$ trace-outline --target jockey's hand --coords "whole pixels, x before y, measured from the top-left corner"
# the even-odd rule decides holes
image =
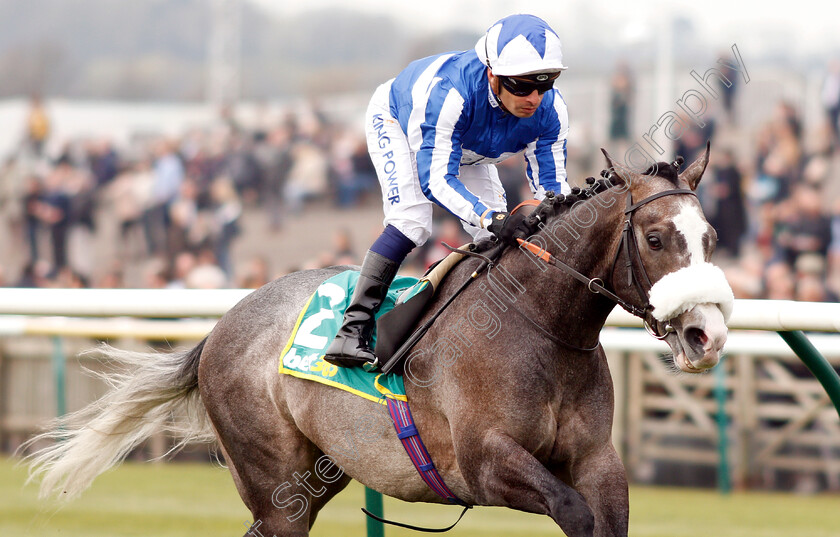
[[[526,216],[521,213],[496,212],[492,216],[491,222],[486,228],[503,242],[510,245],[518,246],[517,238],[526,239],[531,235],[531,231],[525,220]]]

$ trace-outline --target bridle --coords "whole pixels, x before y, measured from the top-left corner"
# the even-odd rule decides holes
[[[614,274],[620,256],[623,251],[626,257],[625,266],[627,273],[627,286],[635,286],[640,298],[645,302],[641,310],[637,307],[626,310],[642,319],[646,330],[654,337],[658,339],[663,339],[674,330],[670,323],[663,323],[652,316],[653,308],[649,301],[649,292],[653,285],[644,266],[633,229],[632,217],[635,211],[652,201],[666,196],[682,194],[696,196],[694,191],[687,189],[671,189],[654,194],[636,203],[632,202],[632,194],[628,191],[626,201],[625,218],[621,241],[615,255],[610,274]]]
[[[614,257],[610,274],[614,275],[622,251],[626,256],[625,265],[628,273],[627,287],[634,286],[643,302],[641,307],[622,298],[606,287],[600,278],[589,278],[556,257],[544,248],[523,239],[518,239],[520,245],[542,260],[566,273],[584,284],[590,292],[601,295],[619,305],[633,315],[642,319],[646,330],[656,339],[663,339],[675,329],[668,323],[662,323],[652,315],[653,308],[648,299],[652,283],[644,266],[634,233],[632,217],[636,210],[659,198],[672,195],[696,195],[691,189],[671,189],[654,194],[635,203],[632,199],[632,193],[628,190],[624,212],[625,218],[621,239]],[[576,349],[579,350],[595,350],[597,344],[593,347]]]

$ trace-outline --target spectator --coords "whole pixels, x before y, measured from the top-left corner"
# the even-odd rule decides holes
[[[124,272],[122,264],[119,260],[114,260],[111,264],[110,268],[95,281],[94,287],[99,288],[113,289],[125,287]]]
[[[353,170],[355,175],[355,181],[359,188],[365,192],[374,191],[378,191],[379,186],[372,160],[367,150],[366,141],[360,138],[357,143],[351,157]]]
[[[96,142],[91,143],[88,150],[89,165],[96,187],[102,187],[108,184],[117,176],[119,169],[119,164],[118,155],[110,139],[104,138]]]
[[[182,251],[176,255],[173,263],[171,280],[167,283],[166,288],[173,289],[182,289],[187,287],[186,280],[191,271],[196,267],[198,262],[196,257],[192,252],[186,251]]]
[[[69,197],[68,246],[68,261],[76,275],[84,279],[86,287],[93,274],[95,259],[91,254],[94,250],[94,239],[96,228],[94,215],[95,211],[95,194],[93,176],[85,170],[70,168],[69,172],[64,179],[64,190]]]
[[[211,196],[213,204],[212,211],[212,240],[215,257],[219,265],[224,271],[228,279],[232,276],[232,262],[230,256],[230,251],[233,240],[239,233],[239,221],[242,211],[242,205],[232,183],[224,178],[217,178],[211,186]]]
[[[355,144],[350,133],[342,132],[335,139],[335,143],[331,144],[329,156],[330,163],[329,176],[331,185],[335,192],[336,207],[343,208],[353,207],[356,203],[360,193],[355,182],[352,157]]]
[[[0,170],[0,216],[4,221],[4,225],[0,229],[4,229],[11,242],[12,247],[19,251],[25,248],[23,239],[25,235],[26,195],[28,177],[28,167],[23,163],[23,159],[13,154],[4,164]]]
[[[693,162],[705,149],[706,145],[712,138],[715,132],[716,123],[713,117],[704,117],[704,122],[702,127],[683,113],[682,120],[685,126],[682,131],[680,136],[675,143],[675,154],[684,158],[685,162]]]
[[[161,254],[166,250],[167,232],[170,223],[169,214],[169,208],[177,197],[184,178],[184,168],[180,159],[175,151],[175,144],[168,140],[159,140],[155,146],[155,160],[153,168],[153,179],[151,192],[150,205],[145,211],[143,217],[144,226],[149,254]]]
[[[34,216],[49,232],[51,242],[53,274],[55,274],[67,265],[67,243],[71,212],[71,199],[64,186],[74,172],[67,158],[60,161],[54,170],[47,175],[43,192],[34,202]]]
[[[794,265],[800,256],[807,254],[816,254],[824,258],[827,254],[831,236],[830,219],[823,213],[821,197],[815,189],[805,184],[797,187],[791,200],[787,201],[784,213],[779,222],[779,231],[776,238],[776,245],[777,257],[790,265]]]
[[[44,148],[51,131],[51,124],[43,102],[39,94],[33,94],[30,98],[30,106],[26,126],[26,141],[29,148],[36,157],[41,157],[44,153]]]
[[[169,281],[166,261],[161,257],[154,257],[145,262],[143,269],[142,282],[141,287],[153,289],[164,289]]]
[[[731,62],[729,52],[727,51],[720,55],[718,63],[721,67],[720,69],[721,73],[725,79],[718,79],[722,96],[722,103],[726,121],[732,124],[736,124],[736,118],[734,108],[735,97],[740,84],[741,74],[735,69],[736,65]]]
[[[353,249],[352,244],[352,238],[350,232],[347,228],[342,228],[334,233],[332,240],[333,244],[333,250],[331,253],[332,260],[330,264],[336,265],[351,264],[355,264],[359,262],[359,258]]]
[[[256,159],[260,166],[262,181],[262,202],[269,216],[271,229],[275,231],[279,230],[282,222],[283,206],[283,194],[286,182],[292,165],[291,146],[291,133],[289,129],[281,126],[271,130],[265,140],[259,140],[255,152]]]
[[[238,287],[249,289],[256,289],[268,283],[271,279],[268,260],[263,256],[254,256],[248,262],[243,276],[238,280]]]
[[[247,259],[232,258],[240,227],[253,236],[267,230],[279,230],[284,211],[284,192],[300,211],[338,204],[355,209],[373,183],[372,162],[357,134],[323,111],[291,108],[279,111],[282,120],[263,113],[258,124],[239,121],[233,129],[217,124],[193,128],[169,142],[137,135],[124,145],[107,136],[90,141],[78,137],[65,140],[64,156],[57,162],[32,158],[30,135],[0,169],[0,233],[11,258],[3,264],[8,282],[29,285],[78,285],[76,272],[100,286],[186,285],[178,260],[208,248],[213,250],[217,269],[226,268],[225,286],[236,272],[237,284],[255,288],[270,279],[266,267],[250,257],[265,257],[265,262],[281,263],[272,274],[304,265],[304,259],[278,258],[277,245],[295,241],[279,231],[271,241],[248,238]],[[736,165],[734,152],[713,144],[711,165],[699,191],[707,217],[718,232],[718,257],[739,297],[836,297],[840,287],[840,202],[827,212],[840,187],[840,178],[832,148],[837,136],[827,121],[820,125],[804,122],[798,109],[785,101],[776,107],[771,121],[755,130],[745,124],[737,137],[741,166]],[[349,236],[361,230],[354,228],[343,233],[304,266],[360,263]],[[167,209],[157,229],[165,229],[155,246],[146,245],[144,223],[151,223],[153,187],[165,191],[163,177],[175,177],[175,195],[155,198]],[[497,166],[511,208],[522,199],[524,162],[511,158]],[[226,202],[215,183],[237,168],[243,171],[238,184],[260,188],[250,207],[238,198]],[[439,246],[440,239],[457,246],[467,238],[450,238],[445,223],[426,251],[418,251],[411,267],[418,273],[433,259],[445,253]],[[678,153],[687,158],[703,147],[711,132],[692,128],[684,133]],[[600,163],[586,160],[588,152],[569,146],[569,166],[592,175]],[[153,279],[129,260],[159,250],[159,275]],[[63,256],[69,271],[49,265]],[[720,134],[733,139],[734,134],[725,123]],[[306,201],[329,195],[324,205]],[[801,269],[822,263],[819,273]],[[69,199],[67,214],[56,209]],[[41,145],[41,154],[52,139],[49,134]],[[733,82],[742,75],[724,73]],[[247,171],[254,162],[258,170]]]
[[[801,161],[801,149],[793,127],[787,120],[780,120],[770,126],[764,135],[765,152],[760,152],[758,167],[759,171],[755,185],[755,189],[752,195],[758,204],[763,204],[769,202],[776,203],[788,197],[793,183],[797,180],[797,174]]]
[[[824,257],[816,254],[807,254],[799,257],[795,265],[796,275],[796,285],[795,300],[815,302],[837,302],[837,296],[826,284],[826,261]]]
[[[42,225],[39,213],[40,203],[40,199],[44,190],[41,179],[35,175],[30,175],[26,180],[24,198],[24,229],[29,250],[29,260],[33,262],[40,259],[39,240],[39,236]]]
[[[257,201],[261,181],[259,164],[253,153],[252,143],[248,135],[244,133],[239,133],[232,139],[232,148],[229,153],[225,173],[231,180],[239,197],[249,205]]]
[[[840,127],[837,122],[840,121],[840,60],[834,59],[829,63],[828,72],[822,86],[821,95],[821,100],[825,111],[828,124],[830,128],[832,147],[836,147],[840,138],[838,134]]]
[[[737,264],[726,266],[724,270],[727,280],[730,284],[736,299],[754,299],[761,298],[764,291],[763,286],[763,272],[764,270],[762,258],[757,251],[748,251],[738,260]]]
[[[153,179],[150,162],[146,159],[140,159],[129,168],[121,173],[106,187],[104,198],[109,202],[119,230],[117,249],[120,256],[124,259],[130,259],[140,254],[141,245],[145,244],[143,224],[144,210],[152,204],[150,199]]]
[[[782,100],[777,105],[775,113],[778,123],[788,126],[791,132],[798,142],[800,142],[802,138],[802,121],[798,111],[788,100]]]
[[[828,286],[835,295],[840,295],[840,200],[834,200],[832,208],[830,223],[831,229],[831,241],[829,245],[829,249],[827,261],[828,272],[827,277]]]
[[[179,195],[170,203],[168,214],[170,224],[167,230],[167,241],[166,258],[173,259],[180,251],[201,245],[205,240],[209,240],[209,230],[202,226],[198,226],[199,216],[198,202],[199,192],[196,182],[191,178],[187,178],[180,184]]]
[[[49,287],[79,289],[88,287],[88,279],[68,266],[64,266],[59,270],[54,279],[50,282]]]
[[[294,215],[303,210],[304,202],[325,195],[327,188],[327,180],[328,164],[326,156],[320,148],[311,140],[305,140],[295,144],[292,153],[294,163],[289,172],[289,177],[284,189],[285,204]]]
[[[764,277],[766,293],[764,298],[775,300],[794,300],[795,284],[794,274],[789,265],[783,261],[776,261],[767,266],[765,270]]]
[[[610,82],[610,116],[609,139],[615,142],[619,141],[626,142],[630,137],[630,113],[634,90],[633,80],[629,67],[626,63],[622,62],[617,67]]]
[[[205,248],[199,253],[196,266],[188,273],[185,279],[186,287],[193,289],[219,289],[227,287],[228,283],[228,278],[225,272],[217,263],[214,255],[211,249]]]
[[[729,149],[724,149],[719,153],[711,172],[711,183],[701,182],[704,189],[704,209],[711,225],[715,228],[718,238],[718,250],[729,256],[739,257],[741,249],[741,241],[746,231],[747,225],[746,207],[742,190],[742,176],[735,163],[733,152]]]

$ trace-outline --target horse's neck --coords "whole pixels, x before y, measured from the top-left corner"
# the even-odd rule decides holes
[[[559,269],[548,265],[523,250],[519,252],[508,252],[501,265],[517,282],[525,282],[523,296],[535,313],[535,317],[559,334],[583,344],[594,341],[614,304],[591,292],[585,284],[567,275]],[[604,283],[609,281],[614,254],[619,242],[623,213],[617,196],[612,197],[615,201],[607,206],[605,202],[610,200],[608,190],[600,204],[592,199],[575,209],[568,209],[563,213],[549,220],[537,235],[541,244],[559,260],[570,266],[588,278],[600,278]]]

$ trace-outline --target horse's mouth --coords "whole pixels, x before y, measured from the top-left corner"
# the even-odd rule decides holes
[[[704,369],[695,366],[693,362],[686,356],[685,352],[681,352],[674,355],[674,360],[677,366],[684,372],[697,373],[704,371]]]
[[[720,310],[713,305],[704,304],[696,306],[678,317],[672,321],[675,331],[669,335],[666,340],[674,353],[674,363],[682,371],[688,373],[702,373],[718,364],[726,338],[726,329]]]

